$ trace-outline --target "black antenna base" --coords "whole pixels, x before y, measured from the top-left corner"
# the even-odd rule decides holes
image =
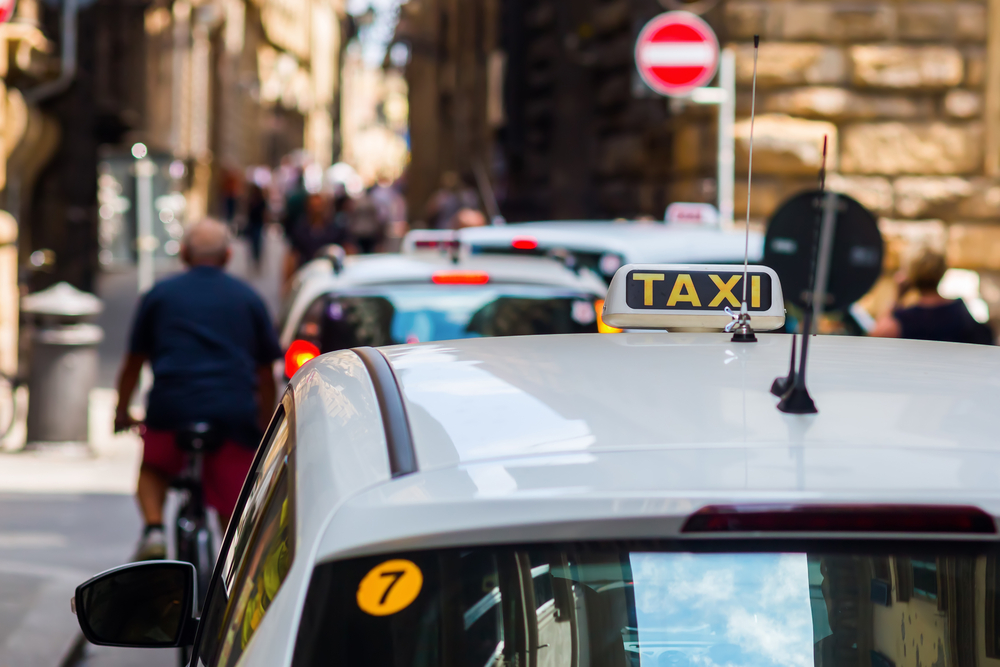
[[[759,342],[751,325],[751,319],[744,304],[742,311],[730,325],[726,329],[727,332],[733,331],[734,335],[730,342],[737,343],[754,343]]]
[[[770,391],[775,396],[781,398],[795,385],[796,373],[796,335],[792,333],[791,356],[789,371],[787,376],[783,378],[776,378],[772,384]]]
[[[818,411],[813,400],[805,387],[799,387],[793,386],[782,398],[778,405],[779,411],[789,414],[818,414]]]
[[[771,394],[780,398],[794,385],[794,374],[790,376],[782,378],[776,378],[772,384],[770,391]]]

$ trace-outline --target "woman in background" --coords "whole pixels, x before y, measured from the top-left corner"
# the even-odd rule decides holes
[[[976,321],[961,299],[947,299],[938,293],[938,287],[947,270],[945,258],[941,254],[926,250],[908,269],[897,276],[897,298],[892,310],[879,319],[871,336],[965,343],[994,344],[993,334],[989,327]],[[906,307],[901,306],[902,299],[911,290],[917,290],[918,297],[915,303]]]

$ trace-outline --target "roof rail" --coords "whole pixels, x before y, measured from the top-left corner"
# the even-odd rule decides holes
[[[369,373],[379,405],[386,437],[390,470],[392,477],[397,478],[417,472],[418,468],[411,431],[400,386],[388,359],[377,349],[369,347],[351,349],[361,358]]]

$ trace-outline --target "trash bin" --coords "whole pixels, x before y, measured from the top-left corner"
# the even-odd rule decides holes
[[[26,446],[31,449],[45,443],[88,443],[89,396],[98,379],[98,346],[103,338],[103,329],[88,321],[103,310],[103,303],[96,296],[76,289],[67,283],[60,283],[48,289],[22,298],[21,312],[33,319],[34,329],[31,339],[29,382],[29,398]]]

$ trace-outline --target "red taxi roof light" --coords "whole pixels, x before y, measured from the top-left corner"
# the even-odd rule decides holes
[[[746,506],[711,506],[703,508],[688,518],[682,530],[687,533],[770,532],[869,533],[997,534],[994,518],[978,508],[961,506],[882,505],[854,506],[847,505],[791,506],[773,506],[750,505]]]
[[[301,340],[295,340],[289,347],[285,356],[285,374],[287,378],[291,379],[301,367],[310,361],[320,356],[321,352],[317,346],[307,341]]]
[[[536,250],[538,247],[538,241],[533,237],[524,236],[522,237],[516,237],[513,239],[511,244],[514,249],[521,250]]]
[[[484,285],[490,283],[490,278],[489,274],[485,272],[465,271],[446,271],[436,273],[432,275],[432,283],[439,285]]]

